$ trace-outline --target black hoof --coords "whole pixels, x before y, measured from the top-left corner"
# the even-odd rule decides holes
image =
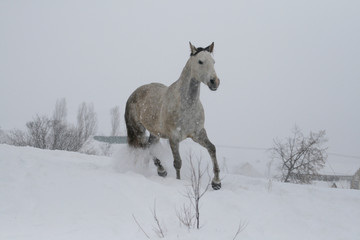
[[[217,183],[213,182],[211,184],[213,189],[215,190],[219,190],[221,187],[221,182]]]
[[[166,177],[167,176],[167,172],[165,169],[164,171],[160,171],[162,172],[158,171],[158,175],[162,177]]]

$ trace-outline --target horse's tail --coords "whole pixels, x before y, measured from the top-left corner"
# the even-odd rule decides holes
[[[141,123],[137,121],[136,120],[135,112],[133,108],[134,108],[130,100],[131,99],[129,99],[126,105],[125,114],[125,120],[127,131],[127,137],[128,145],[135,148],[145,148],[146,146],[146,142],[145,129]]]

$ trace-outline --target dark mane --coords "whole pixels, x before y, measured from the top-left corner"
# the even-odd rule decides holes
[[[196,52],[195,53],[191,53],[190,56],[196,56],[199,52],[206,51],[210,52],[209,47],[204,48],[200,47],[198,48],[196,48]]]

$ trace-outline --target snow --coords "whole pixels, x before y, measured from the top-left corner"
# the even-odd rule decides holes
[[[162,178],[157,176],[155,167],[148,162],[148,152],[131,152],[125,145],[119,146],[114,157],[103,157],[60,151],[41,150],[28,147],[19,147],[0,145],[0,239],[23,239],[30,240],[53,239],[108,239],[148,239],[133,219],[133,215],[152,240],[159,238],[153,229],[156,225],[151,212],[156,201],[157,216],[164,230],[165,238],[170,240],[181,239],[233,239],[240,222],[247,226],[239,235],[237,239],[266,239],[270,240],[293,239],[327,239],[359,239],[360,191],[345,189],[335,189],[304,185],[285,184],[263,178],[255,168],[246,163],[236,164],[228,158],[227,168],[238,166],[234,171],[222,172],[222,189],[218,191],[209,190],[201,200],[200,219],[202,228],[189,230],[179,224],[175,211],[188,201],[184,196],[188,184],[187,169],[188,165],[185,159],[182,171],[183,180],[176,180],[170,157],[172,156],[166,147],[161,146],[151,150],[162,156],[164,164],[168,170],[168,177]],[[194,158],[201,158],[204,166],[211,160],[194,145],[184,143],[193,150]],[[247,170],[257,176],[244,176]],[[183,149],[182,156],[187,154]]]

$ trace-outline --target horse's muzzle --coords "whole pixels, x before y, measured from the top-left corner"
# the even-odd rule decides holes
[[[215,79],[210,79],[209,84],[208,82],[208,87],[211,89],[209,90],[216,91],[219,86],[220,82],[219,78],[213,78]]]

